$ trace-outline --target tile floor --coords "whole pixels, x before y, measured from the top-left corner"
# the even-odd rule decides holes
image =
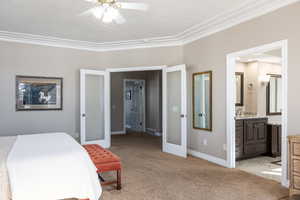
[[[280,157],[275,158],[262,156],[260,157],[254,158],[238,161],[236,163],[236,168],[261,177],[274,180],[278,182],[281,182],[281,166],[277,164],[275,164],[272,162],[280,161]]]

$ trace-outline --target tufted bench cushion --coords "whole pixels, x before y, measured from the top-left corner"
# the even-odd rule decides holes
[[[97,169],[97,172],[100,173],[111,171],[117,171],[117,181],[109,182],[105,182],[101,185],[108,185],[112,184],[117,183],[117,189],[121,189],[121,163],[120,158],[111,152],[103,148],[99,145],[95,144],[90,144],[86,145],[83,145]]]

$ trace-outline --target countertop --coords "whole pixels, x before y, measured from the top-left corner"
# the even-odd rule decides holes
[[[269,118],[267,116],[263,116],[251,115],[239,115],[241,116],[236,116],[235,118],[236,120],[251,119],[260,119]]]

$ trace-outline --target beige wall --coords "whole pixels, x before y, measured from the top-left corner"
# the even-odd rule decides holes
[[[149,71],[148,73],[147,71],[146,86],[146,127],[147,131],[153,134],[161,134],[162,132],[162,71]]]
[[[266,15],[236,26],[227,30],[217,33],[189,44],[184,46],[184,62],[188,65],[189,101],[189,131],[188,146],[193,149],[214,156],[226,159],[226,151],[222,148],[226,141],[226,54],[266,44],[285,39],[289,39],[289,55],[288,59],[289,63],[288,76],[289,76],[288,85],[288,134],[300,134],[300,128],[298,125],[298,116],[300,112],[300,105],[299,107],[300,96],[296,94],[300,87],[298,83],[300,70],[299,66],[300,62],[299,52],[300,48],[300,26],[298,26],[300,15],[300,2]],[[207,70],[213,70],[213,130],[211,133],[192,129],[192,124],[191,119],[192,115],[191,100],[191,81],[192,73]],[[203,145],[203,139],[207,139],[208,145]]]
[[[256,62],[250,63],[242,63],[238,62],[236,66],[236,71],[239,72],[243,72],[244,74],[244,102],[243,111],[250,113],[257,113],[257,98],[258,94],[257,89],[257,82],[258,66]]]
[[[226,158],[226,151],[222,148],[226,141],[226,54],[285,39],[289,39],[289,67],[288,72],[289,76],[288,111],[288,134],[300,134],[300,128],[298,124],[299,107],[300,96],[296,94],[300,89],[298,82],[300,71],[299,64],[300,36],[300,28],[298,24],[300,16],[300,2],[266,15],[236,26],[227,30],[212,35],[181,47],[171,47],[108,52],[101,53],[23,44],[0,42],[0,92],[1,96],[0,103],[0,135],[13,135],[23,133],[33,133],[51,131],[64,131],[77,137],[79,130],[79,68],[100,69],[112,67],[146,66],[167,64],[173,65],[185,62],[188,66],[188,144],[189,148],[221,158]],[[15,78],[16,74],[23,75],[50,76],[59,76],[64,78],[64,110],[60,112],[15,112],[14,102],[15,98]],[[213,70],[213,131],[209,132],[192,129],[192,100],[191,95],[192,73]],[[203,144],[203,139],[207,139],[207,145]]]
[[[0,136],[22,134],[48,132],[61,131],[66,132],[75,137],[78,137],[80,125],[79,116],[79,71],[81,68],[96,69],[104,69],[110,67],[150,66],[161,65],[174,65],[182,63],[182,47],[176,47],[154,48],[122,51],[104,52],[93,52],[43,46],[6,42],[0,42],[0,132]],[[63,111],[42,111],[20,112],[15,111],[15,75],[51,76],[64,77],[64,83],[63,93],[64,101],[64,106]]]

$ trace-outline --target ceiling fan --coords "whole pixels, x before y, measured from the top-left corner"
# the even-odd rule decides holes
[[[120,2],[117,0],[86,0],[84,1],[90,2],[96,4],[96,6],[82,13],[81,15],[93,15],[98,19],[102,20],[102,22],[107,23],[109,23],[114,22],[118,24],[122,24],[126,22],[126,20],[121,14],[118,10],[123,9],[136,10],[145,11],[148,9],[148,5],[144,3],[124,2]]]

